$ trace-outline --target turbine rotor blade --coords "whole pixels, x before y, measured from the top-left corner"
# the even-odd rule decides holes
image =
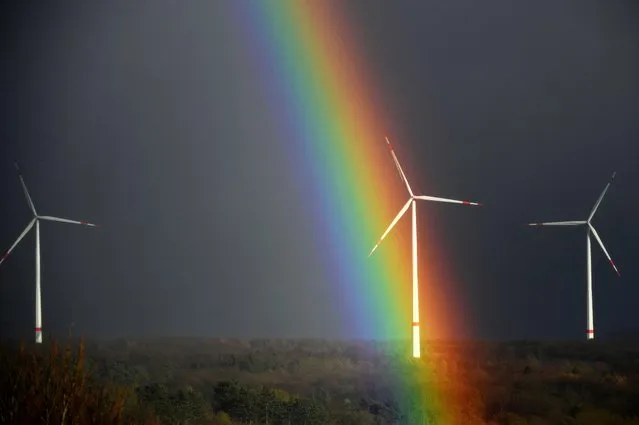
[[[601,239],[593,226],[589,223],[587,224],[598,242],[602,250],[603,251],[612,267],[619,277],[620,277],[620,273],[610,256],[603,244],[602,240]]]
[[[405,213],[413,200],[411,197],[402,208],[393,220],[372,249],[367,257],[370,257],[377,248],[392,229]]]
[[[20,235],[7,251],[3,255],[0,259],[0,264],[4,263],[3,262],[11,253],[19,243],[30,230],[33,226],[37,219],[35,218],[31,220],[31,221],[26,227]]]
[[[526,225],[530,226],[572,226],[583,225],[587,224],[587,221],[562,221],[560,222],[549,222],[529,223]]]
[[[391,154],[397,170],[399,173],[401,178],[404,182],[411,197],[414,195],[401,166],[398,160],[390,141],[388,137],[386,135],[385,139],[387,143],[388,148]]]
[[[597,201],[594,206],[589,216],[587,221],[590,222],[596,212],[606,193],[609,187],[614,179],[616,175],[616,172],[614,172]]]
[[[25,196],[29,206],[35,216],[37,216],[37,213],[35,209],[34,204],[31,198],[22,174],[21,170],[17,161],[15,161],[14,164],[18,174],[23,190]]]
[[[38,218],[42,219],[43,220],[60,222],[72,224],[77,224],[92,227],[99,227],[99,225],[90,223],[86,221],[79,221],[62,218],[50,216],[39,216]]]
[[[445,198],[428,196],[415,196],[414,198],[416,199],[428,201],[440,202],[453,203],[467,205],[478,206],[482,206],[482,204],[476,202],[457,200]]]

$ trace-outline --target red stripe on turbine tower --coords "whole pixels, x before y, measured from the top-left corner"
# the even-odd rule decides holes
[[[586,236],[587,258],[587,273],[586,277],[587,289],[587,339],[594,339],[594,325],[592,279],[592,263],[591,240],[592,235],[608,260],[616,274],[620,277],[620,274],[591,221],[600,205],[606,193],[615,174],[614,172],[612,177],[599,196],[588,217],[584,220],[555,221],[551,222],[530,223],[531,226],[542,226],[546,227],[553,226],[585,226],[587,230]]]
[[[410,196],[408,200],[387,228],[378,242],[369,255],[370,256],[380,243],[384,236],[390,232],[397,223],[404,215],[412,204],[412,237],[413,243],[412,256],[413,274],[412,272],[413,282],[413,317],[419,317],[418,280],[418,276],[417,271],[418,267],[417,242],[416,217],[416,200],[440,202],[448,202],[458,204],[474,205],[474,203],[453,199],[441,198],[423,195],[415,196],[412,190],[391,145],[390,140],[386,136],[386,141],[398,172],[405,185]],[[417,358],[421,356],[420,337],[420,327],[419,322],[412,322],[413,333],[412,338],[413,357]]]
[[[28,204],[33,214],[32,220],[26,227],[22,233],[0,259],[1,264],[22,240],[35,224],[36,228],[36,271],[35,276],[36,286],[35,319],[35,341],[37,344],[42,343],[41,294],[41,273],[40,266],[41,262],[40,253],[40,237],[39,224],[41,220],[67,223],[74,224],[83,224],[88,226],[92,226],[90,222],[73,220],[64,218],[51,216],[42,216],[37,214],[32,200],[19,168],[18,163],[15,161],[15,166],[18,171],[21,185]]]

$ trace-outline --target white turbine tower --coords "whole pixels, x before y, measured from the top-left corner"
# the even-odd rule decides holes
[[[586,232],[587,269],[587,339],[594,339],[594,325],[593,304],[592,281],[591,243],[590,234],[592,233],[618,276],[620,276],[619,271],[611,258],[597,232],[591,222],[610,185],[615,177],[616,173],[614,173],[604,189],[589,215],[587,220],[577,221],[547,222],[539,223],[529,223],[528,226],[586,226]]]
[[[419,195],[414,195],[390,142],[387,136],[386,141],[396,167],[401,179],[405,184],[409,195],[409,199],[396,216],[382,235],[369,254],[369,258],[405,213],[410,206],[412,206],[412,334],[413,358],[419,358],[421,353],[420,342],[419,290],[418,281],[417,229],[416,214],[416,200],[443,202],[479,206],[480,204],[473,202],[456,200],[436,197]]]
[[[91,227],[98,227],[97,225],[89,223],[85,221],[78,221],[50,216],[42,216],[38,215],[28,191],[18,164],[16,161],[15,164],[28,205],[33,215],[32,219],[17,239],[4,255],[0,259],[0,264],[2,264],[24,237],[31,229],[35,225],[36,238],[35,265],[35,343],[42,343],[42,323],[41,300],[41,284],[40,253],[40,230],[39,225],[41,220],[83,225]]]

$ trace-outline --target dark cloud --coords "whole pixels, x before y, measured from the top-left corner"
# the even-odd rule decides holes
[[[317,259],[309,222],[284,151],[289,141],[279,140],[238,28],[225,2],[113,2],[98,4],[81,3],[4,6],[2,37],[0,187],[3,224],[0,228],[0,244],[8,245],[28,222],[30,216],[11,163],[19,158],[39,212],[103,223],[101,230],[46,223],[42,226],[43,286],[45,331],[62,332],[74,321],[76,332],[99,335],[182,334],[254,336],[348,336],[334,313],[335,301]],[[415,187],[427,194],[476,199],[487,204],[483,211],[471,214],[458,208],[420,208],[427,225],[420,228],[441,240],[436,256],[455,278],[442,284],[451,297],[462,297],[473,336],[507,338],[582,337],[585,324],[585,236],[577,229],[526,229],[525,221],[585,218],[613,170],[619,173],[595,219],[597,228],[623,275],[618,280],[594,248],[595,317],[598,330],[613,330],[636,323],[639,273],[636,269],[639,166],[639,32],[636,28],[637,8],[633,2],[537,2],[523,6],[503,0],[480,5],[471,1],[388,2],[375,0],[352,3],[348,13],[356,43],[376,82],[398,150]],[[33,326],[33,238],[32,234],[0,270],[2,333],[27,335]]]

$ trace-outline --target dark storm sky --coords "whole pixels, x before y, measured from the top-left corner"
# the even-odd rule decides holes
[[[247,48],[223,1],[73,2],[2,8],[2,29],[0,187],[0,245],[8,247],[31,218],[11,161],[19,159],[38,212],[100,223],[105,227],[92,229],[45,222],[41,227],[44,330],[60,334],[75,322],[75,333],[103,337],[149,335],[353,337],[337,318],[336,301],[315,258],[311,219],[305,216],[282,151],[287,142],[278,139],[251,71]],[[619,280],[593,244],[595,323],[600,334],[639,325],[639,119],[639,7],[632,1],[473,2],[469,0],[405,2],[369,0],[350,3],[348,14],[355,39],[391,115],[387,119],[413,186],[426,194],[477,199],[487,205],[480,215],[454,208],[428,208],[425,227],[443,243],[436,248],[462,289],[469,336],[488,338],[582,338],[585,330],[585,232],[580,229],[528,229],[522,225],[527,221],[585,219],[613,170],[619,173],[593,222],[622,273]],[[0,268],[0,316],[3,335],[31,337],[33,322],[34,238],[32,233]]]

